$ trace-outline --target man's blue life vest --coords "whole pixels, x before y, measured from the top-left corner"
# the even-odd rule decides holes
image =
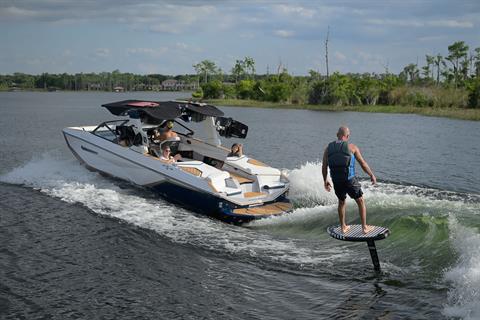
[[[343,182],[347,181],[351,179],[355,176],[355,158],[354,154],[350,152],[347,141],[342,141],[338,140],[330,143],[327,148],[328,156],[328,165],[330,170],[330,174],[333,182]]]

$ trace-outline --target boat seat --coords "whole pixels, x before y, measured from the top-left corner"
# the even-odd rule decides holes
[[[217,192],[224,193],[228,196],[239,194],[242,192],[235,184],[227,183],[227,179],[231,179],[228,172],[218,170],[217,172],[214,172],[207,176],[206,179],[211,187]]]
[[[225,179],[229,178],[229,174],[228,173],[223,171],[218,171],[220,172],[214,172],[209,174],[206,178],[209,182],[211,182],[214,186],[217,185],[221,186],[222,184],[225,185]],[[217,188],[218,191],[221,188]]]
[[[244,195],[245,199],[246,198],[263,197],[267,195],[266,193],[260,192],[245,192]]]
[[[246,178],[234,173],[230,172],[229,172],[231,176],[241,184],[246,184],[255,182],[254,181],[254,180]]]
[[[275,175],[280,176],[280,170],[268,166],[254,159],[252,159],[244,155],[240,157],[226,157],[225,164],[229,165],[234,168],[241,170],[251,175]]]
[[[179,166],[180,169],[184,171],[199,177],[202,175],[202,171],[197,168],[184,166]]]

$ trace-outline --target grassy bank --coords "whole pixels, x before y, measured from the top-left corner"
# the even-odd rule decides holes
[[[415,107],[399,106],[388,106],[384,105],[370,106],[343,106],[321,105],[300,105],[280,103],[269,102],[250,100],[228,99],[209,99],[208,102],[216,105],[267,108],[298,109],[306,110],[329,111],[344,111],[365,112],[388,113],[415,114],[430,116],[444,117],[458,119],[480,121],[480,109],[448,108]]]

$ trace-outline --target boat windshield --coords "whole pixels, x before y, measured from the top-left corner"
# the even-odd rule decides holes
[[[119,138],[118,135],[116,128],[124,125],[129,121],[124,119],[125,120],[117,120],[104,122],[97,126],[92,132],[92,134],[94,134],[100,137],[110,141],[113,142],[118,143]]]

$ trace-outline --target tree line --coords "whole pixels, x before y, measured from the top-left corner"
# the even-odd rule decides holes
[[[172,76],[159,74],[141,75],[122,73],[118,71],[97,73],[53,74],[30,75],[21,73],[10,75],[0,75],[0,91],[14,88],[46,90],[50,89],[69,90],[92,90],[113,91],[119,85],[127,91],[141,91],[156,90],[163,81],[170,78],[187,83],[199,83],[199,89],[191,95],[199,99],[225,98],[230,99],[245,99],[296,104],[357,105],[400,105],[422,107],[431,107],[480,108],[480,48],[471,49],[464,41],[458,41],[449,46],[447,55],[426,55],[424,64],[410,63],[398,74],[390,73],[387,67],[384,73],[343,74],[336,72],[324,75],[312,69],[307,76],[292,76],[281,62],[272,73],[256,75],[255,62],[251,56],[236,60],[231,70],[225,72],[210,60],[205,60],[193,65],[194,74]]]
[[[276,73],[264,75],[254,75],[255,63],[252,58],[246,56],[244,60],[237,60],[229,75],[230,82],[221,81],[225,78],[221,69],[217,68],[214,62],[205,60],[194,66],[198,75],[203,75],[201,87],[193,96],[199,98],[216,98],[247,99],[298,104],[355,105],[398,105],[443,108],[447,107],[466,108],[480,108],[480,47],[469,52],[469,46],[461,40],[448,46],[448,55],[426,55],[424,66],[410,63],[398,74],[390,73],[387,68],[383,74],[369,73],[357,74],[353,73],[341,74],[337,72],[324,75],[311,69],[308,76],[293,76],[280,64]]]
[[[123,73],[118,70],[111,72],[66,74],[68,73],[57,74],[43,73],[39,75],[33,75],[22,73],[15,73],[11,75],[0,75],[0,90],[30,90],[34,89],[41,90],[60,90],[83,91],[114,91],[116,87],[121,87],[127,91],[145,91],[158,89],[164,80],[173,79],[187,83],[198,83],[199,79],[197,75],[179,75],[175,76],[158,74],[142,75],[138,75],[131,73]]]

